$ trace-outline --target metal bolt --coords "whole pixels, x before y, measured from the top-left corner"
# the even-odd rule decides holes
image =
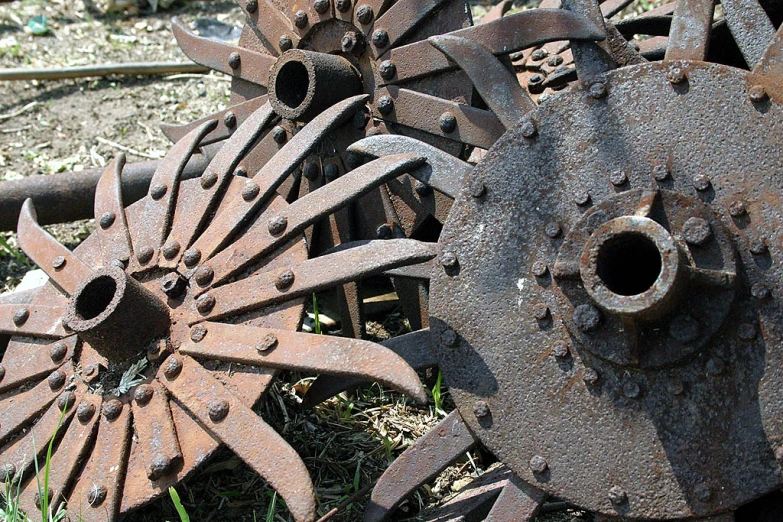
[[[458,337],[455,331],[450,328],[446,328],[448,329],[444,330],[441,336],[441,341],[447,346],[453,347],[457,345],[458,341]]]
[[[569,354],[569,349],[568,344],[564,341],[560,340],[553,343],[551,349],[554,356],[559,359],[566,358]]]
[[[200,314],[205,315],[209,313],[214,307],[216,303],[215,299],[212,295],[208,294],[204,294],[199,297],[196,301],[196,308]]]
[[[190,333],[190,337],[193,342],[197,343],[201,341],[207,336],[208,330],[205,325],[201,324],[195,324],[191,329]]]
[[[294,15],[294,23],[297,28],[302,29],[308,25],[308,17],[306,12],[302,10],[297,10]]]
[[[98,506],[102,504],[105,500],[107,495],[107,491],[106,487],[102,485],[94,484],[90,489],[88,493],[88,504],[92,507]]]
[[[288,35],[281,35],[278,41],[279,48],[284,52],[291,49],[293,45],[293,43],[291,39]]]
[[[4,367],[2,366],[0,366],[0,381],[1,383],[4,377],[6,372]]]
[[[256,198],[260,194],[260,189],[259,185],[253,182],[249,182],[242,188],[242,197],[245,201],[249,202]]]
[[[200,183],[203,189],[208,189],[215,185],[218,179],[218,175],[212,171],[206,171],[201,177]]]
[[[706,220],[696,217],[691,217],[684,222],[682,230],[683,236],[687,243],[695,245],[703,245],[712,237],[712,233],[710,225]]]
[[[232,111],[230,111],[224,114],[224,123],[227,128],[233,128],[236,126],[237,120],[236,114]]]
[[[699,484],[694,487],[694,492],[695,496],[699,501],[704,502],[708,502],[711,498],[712,495],[710,486],[706,484]]]
[[[198,285],[202,287],[208,286],[212,281],[214,277],[214,270],[209,266],[204,265],[198,268],[195,273],[195,279]]]
[[[357,168],[363,165],[366,157],[350,152],[346,155],[345,162],[347,167],[352,170]]]
[[[388,96],[384,95],[379,98],[377,102],[377,108],[380,113],[384,115],[388,115],[393,111],[394,107],[394,103],[392,99]]]
[[[606,85],[602,82],[597,82],[590,85],[589,89],[589,93],[592,98],[597,99],[601,99],[607,96],[607,90]]]
[[[152,258],[154,254],[154,249],[149,246],[142,246],[137,253],[137,259],[140,264],[145,264],[149,262]]]
[[[317,179],[320,173],[320,164],[316,161],[308,161],[304,166],[302,171],[305,178],[311,181]]]
[[[685,80],[686,76],[685,72],[681,68],[677,66],[671,66],[667,72],[667,78],[670,83],[675,84],[680,84]]]
[[[336,164],[332,163],[327,163],[323,169],[326,180],[331,182],[339,177],[339,168]]]
[[[756,338],[757,334],[757,329],[755,325],[750,323],[743,323],[738,326],[737,334],[740,340],[748,342],[752,341]]]
[[[84,424],[91,420],[95,412],[95,408],[94,404],[84,401],[82,401],[78,407],[76,414],[79,421]]]
[[[533,306],[534,315],[537,320],[544,320],[548,318],[550,314],[550,309],[546,304],[542,303],[538,303]]]
[[[545,234],[549,237],[553,239],[559,237],[562,232],[562,229],[558,222],[551,221],[546,224],[545,229]]]
[[[725,365],[724,361],[718,358],[713,357],[708,360],[705,366],[706,370],[709,374],[714,376],[722,374],[725,370]]]
[[[393,62],[388,60],[384,60],[379,67],[379,72],[382,78],[386,80],[391,80],[395,76],[396,72],[396,67]]]
[[[54,370],[48,377],[48,383],[51,390],[55,391],[61,388],[65,383],[66,378],[65,374],[58,370]]]
[[[628,182],[628,177],[624,171],[615,171],[610,174],[610,182],[615,186],[619,186],[623,185]]]
[[[272,333],[267,333],[261,337],[258,344],[256,348],[258,352],[265,352],[269,350],[275,346],[278,342],[276,335]]]
[[[393,236],[393,230],[391,224],[385,223],[378,226],[376,230],[376,237],[379,239],[391,239]]]
[[[531,55],[531,59],[535,61],[540,61],[546,58],[549,54],[547,50],[542,48],[538,48],[540,49],[535,49]]]
[[[73,405],[75,401],[75,394],[71,391],[65,391],[58,399],[58,409],[62,412],[67,412]]]
[[[103,409],[103,414],[106,419],[111,421],[119,417],[122,411],[123,407],[122,402],[117,399],[111,399],[104,404]]]
[[[761,237],[754,237],[749,240],[749,249],[752,254],[757,255],[764,255],[767,251],[767,247],[765,238]]]
[[[335,6],[336,5],[338,11],[343,12],[343,13],[348,11],[351,7],[351,0],[336,0]]]
[[[347,31],[343,36],[341,40],[341,47],[343,51],[347,53],[352,52],[357,45],[359,41],[358,34],[354,31]]]
[[[362,24],[369,24],[373,19],[374,13],[371,7],[365,4],[358,6],[356,12],[356,16],[358,21]]]
[[[608,493],[608,497],[611,503],[616,505],[621,504],[627,502],[627,494],[625,490],[618,486],[613,486]]]
[[[456,129],[457,125],[457,121],[455,115],[448,111],[441,114],[439,118],[439,126],[441,130],[445,133],[451,133]]]
[[[277,235],[281,234],[286,230],[287,226],[287,218],[283,216],[275,216],[269,220],[268,225],[268,230],[271,235]]]
[[[179,274],[175,272],[171,272],[162,278],[161,283],[161,287],[163,291],[168,297],[173,299],[181,296],[185,291],[187,285],[185,279]]]
[[[150,188],[150,195],[153,200],[158,200],[162,198],[166,193],[168,189],[167,185],[163,184],[157,184]]]
[[[667,165],[663,164],[658,164],[653,166],[652,172],[653,178],[657,181],[662,182],[669,178],[670,171]]]
[[[112,226],[117,216],[112,212],[106,212],[101,215],[99,221],[100,227],[105,230]]]
[[[733,200],[729,205],[729,212],[732,217],[741,217],[746,213],[746,209],[744,203],[740,200]]]
[[[195,248],[191,248],[184,251],[183,257],[183,261],[186,267],[191,268],[198,264],[201,258],[201,251]]]
[[[673,378],[667,382],[667,389],[671,394],[676,395],[681,395],[684,391],[684,385],[682,380],[678,378]]]
[[[134,392],[134,401],[141,406],[148,404],[151,400],[154,393],[153,389],[150,385],[146,384],[142,384],[137,386]]]
[[[562,56],[558,55],[553,55],[551,56],[550,56],[547,62],[548,66],[556,67],[562,64],[563,60]]]
[[[55,270],[59,270],[65,267],[66,263],[66,258],[63,256],[56,256],[52,261],[52,265]]]
[[[703,174],[695,174],[692,180],[693,187],[698,191],[706,191],[710,186],[710,181],[709,177]]]
[[[329,9],[330,4],[329,0],[315,0],[313,5],[315,10],[318,14],[325,14]]]
[[[219,422],[225,419],[229,412],[229,403],[224,400],[220,399],[218,400],[214,400],[209,403],[208,410],[209,415],[210,419],[214,422]]]
[[[89,364],[83,368],[83,374],[90,382],[98,373],[98,368],[97,364],[93,363]]]
[[[30,314],[29,309],[23,307],[18,309],[14,312],[13,319],[13,323],[18,327],[23,326],[29,318]]]
[[[489,405],[484,401],[477,401],[474,405],[474,410],[473,408],[474,415],[478,418],[483,418],[488,416],[490,412]]]
[[[164,375],[169,379],[173,379],[177,377],[181,372],[182,368],[182,363],[180,359],[174,356],[170,356],[165,363],[164,370]]]
[[[165,259],[170,260],[174,258],[179,252],[181,247],[178,241],[173,240],[173,241],[168,242],[163,246],[161,251]]]
[[[470,185],[470,193],[473,198],[480,198],[486,195],[487,190],[486,189],[486,185],[482,182],[478,180],[473,180]]]
[[[760,300],[767,299],[770,295],[770,289],[766,284],[762,282],[757,282],[759,283],[754,283],[751,287],[751,295],[755,298]]]
[[[525,139],[530,139],[535,138],[538,132],[536,125],[534,121],[527,119],[521,126],[520,131],[522,135]]]
[[[586,191],[580,191],[575,194],[574,199],[575,203],[580,206],[584,206],[588,204],[591,198],[590,194]]]
[[[60,342],[56,342],[50,346],[49,353],[50,357],[53,362],[57,363],[63,360],[67,353],[67,347],[64,343]]]
[[[640,388],[639,384],[632,380],[630,380],[623,384],[623,393],[627,398],[634,399],[639,397],[640,393]]]
[[[672,320],[669,327],[669,332],[670,336],[679,341],[685,343],[691,342],[697,339],[699,334],[699,324],[694,318],[689,315],[680,315]]]
[[[765,89],[762,85],[756,85],[750,86],[748,93],[750,100],[755,103],[760,103],[765,101],[768,99],[768,95]]]
[[[538,455],[534,455],[529,461],[529,465],[533,473],[540,474],[545,473],[548,469],[548,464],[544,457]]]
[[[441,265],[446,268],[454,268],[457,264],[457,257],[452,251],[446,251],[441,254],[440,261]]]
[[[421,197],[426,197],[432,194],[432,188],[427,184],[419,180],[415,180],[414,185],[414,189],[417,194]]]
[[[598,381],[600,377],[598,373],[595,369],[591,368],[587,368],[583,374],[583,381],[588,385],[595,385]]]
[[[280,291],[285,290],[292,286],[295,279],[295,274],[290,270],[286,270],[278,275],[275,281],[275,287]]]
[[[231,69],[236,69],[240,67],[241,63],[241,57],[239,53],[237,52],[231,52],[228,59],[228,64]]]
[[[546,264],[542,261],[535,261],[531,268],[531,272],[537,277],[543,277],[548,273],[548,268]]]
[[[590,304],[581,304],[576,307],[573,315],[573,319],[579,329],[583,332],[591,332],[597,328],[601,321],[601,313],[597,308]]]
[[[251,14],[256,12],[258,7],[258,5],[257,0],[248,0],[246,4],[246,10]]]
[[[382,29],[378,29],[373,32],[372,37],[372,42],[375,47],[380,48],[386,47],[389,43],[389,37],[387,31]]]
[[[539,85],[543,83],[544,79],[544,77],[540,74],[532,74],[528,80],[528,85],[534,87]]]

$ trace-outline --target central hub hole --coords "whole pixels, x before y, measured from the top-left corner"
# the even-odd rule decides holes
[[[104,275],[98,277],[87,284],[77,298],[75,305],[75,311],[78,317],[83,320],[90,320],[101,314],[111,303],[117,288],[116,282],[113,278]]]
[[[597,274],[609,290],[619,295],[630,296],[641,294],[651,288],[661,273],[662,261],[660,252],[653,241],[644,235],[636,233],[621,233],[605,242],[600,248],[597,261]]]
[[[310,86],[310,81],[307,69],[301,62],[291,61],[284,64],[280,69],[276,77],[274,86],[277,99],[291,109],[295,109],[300,106],[306,97]]]

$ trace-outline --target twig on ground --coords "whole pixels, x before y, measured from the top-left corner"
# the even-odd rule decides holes
[[[151,159],[160,159],[159,157],[138,151],[129,147],[124,146],[120,144],[101,137],[96,137],[96,140],[104,144],[125,152],[141,157]]]
[[[23,107],[13,112],[6,114],[0,114],[0,121],[4,121],[15,117],[20,115],[36,106],[41,103],[37,101],[32,101],[34,102],[29,103]]]
[[[363,488],[351,496],[334,508],[327,512],[324,516],[317,520],[317,522],[325,522],[329,520],[339,512],[347,506],[358,500],[369,493],[375,485],[375,481],[373,483]]]

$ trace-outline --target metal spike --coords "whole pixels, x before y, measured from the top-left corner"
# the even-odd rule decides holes
[[[670,31],[668,44],[665,56],[665,60],[704,60],[706,56],[714,10],[714,0],[677,0]]]
[[[94,217],[97,225],[95,233],[99,240],[102,254],[103,266],[109,266],[113,262],[119,260],[126,264],[131,258],[132,254],[131,241],[125,212],[123,207],[121,174],[126,161],[124,153],[120,153],[106,168],[96,187],[94,210]]]

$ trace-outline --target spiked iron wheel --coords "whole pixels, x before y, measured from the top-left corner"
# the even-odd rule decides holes
[[[296,452],[251,409],[272,383],[278,369],[294,369],[381,381],[422,401],[427,397],[415,372],[390,349],[366,341],[296,333],[303,311],[303,299],[315,291],[434,258],[434,245],[406,239],[348,245],[321,257],[309,259],[301,231],[385,181],[423,165],[423,158],[410,153],[383,158],[358,168],[318,192],[289,205],[274,190],[307,149],[340,121],[345,109],[363,101],[360,97],[337,105],[308,124],[252,179],[232,175],[237,155],[269,114],[261,108],[227,141],[201,178],[179,182],[182,170],[204,136],[216,127],[214,119],[201,124],[176,144],[155,173],[148,196],[124,209],[120,189],[124,157],[111,162],[101,179],[95,202],[96,231],[71,253],[37,224],[33,204],[27,201],[17,227],[20,246],[51,278],[43,288],[6,296],[0,301],[0,334],[12,336],[0,365],[0,464],[3,479],[22,483],[21,504],[30,514],[38,507],[32,462],[57,430],[49,494],[55,503],[67,499],[69,510],[90,520],[113,519],[152,500],[189,474],[224,443],[278,490],[296,521],[313,521],[316,505],[311,479]],[[62,412],[64,426],[56,430]]]

